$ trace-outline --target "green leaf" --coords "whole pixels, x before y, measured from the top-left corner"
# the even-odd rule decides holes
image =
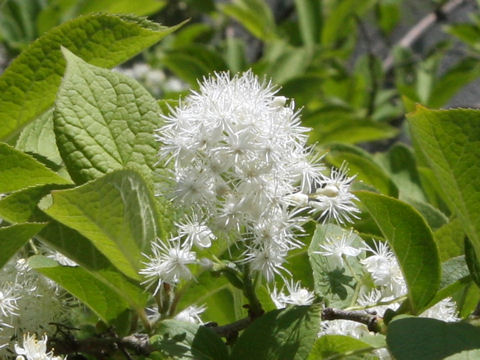
[[[352,298],[354,294],[357,283],[354,276],[361,273],[363,267],[358,260],[365,255],[359,255],[359,257],[349,257],[349,261],[350,267],[346,266],[333,256],[327,256],[314,253],[318,251],[323,251],[321,245],[325,244],[327,238],[340,238],[348,232],[339,226],[331,224],[322,225],[318,224],[308,251],[310,262],[313,272],[315,292],[318,296],[322,297],[328,306],[337,307],[344,307],[351,306]],[[360,248],[362,244],[361,238],[353,232],[352,235],[353,239],[352,243],[354,247]],[[352,275],[351,269],[356,272]]]
[[[0,227],[0,246],[2,250],[0,253],[0,270],[8,261],[24,244],[41,230],[47,225],[43,223],[24,223],[22,224],[17,224],[9,226]]]
[[[340,144],[332,144],[328,146],[329,150],[326,157],[328,162],[337,167],[340,167],[344,161],[347,162],[351,174],[355,174],[357,177],[356,179],[364,182],[373,186],[382,193],[390,196],[397,197],[398,195],[398,189],[389,176],[380,166],[376,164],[370,154],[358,148],[351,146]]]
[[[442,300],[453,295],[467,285],[471,283],[471,279],[467,265],[464,256],[459,256],[452,258],[442,264],[442,275],[440,285],[440,289],[430,303],[428,307],[430,307]]]
[[[399,199],[403,200],[412,199],[425,202],[427,200],[422,190],[420,176],[416,167],[416,160],[414,155],[410,148],[402,144],[395,144],[385,153],[376,156],[380,164],[387,170],[400,192]]]
[[[53,220],[39,233],[38,238],[80,265],[97,279],[108,286],[120,296],[124,298],[131,306],[139,311],[143,311],[150,296],[142,288],[135,284],[118,271],[104,255],[95,248],[91,242],[76,231],[69,228]]]
[[[87,238],[121,271],[126,275],[134,279],[140,279],[138,274],[141,264],[142,257],[141,252],[146,250],[155,238],[157,233],[158,221],[153,198],[141,177],[136,173],[130,170],[121,170],[109,174],[94,181],[70,190],[53,191],[50,206],[48,197],[41,201],[40,208],[50,216],[60,222],[74,229]]]
[[[445,360],[475,360],[480,358],[480,350],[472,350],[468,351],[463,351],[461,352],[447,357]]]
[[[450,258],[462,255],[464,252],[464,231],[461,222],[457,219],[452,219],[452,220],[435,231],[434,234],[435,241],[439,252],[440,259],[443,261],[450,259]]]
[[[371,351],[377,348],[360,340],[349,336],[335,335],[323,335],[316,341],[310,354],[307,360],[337,359],[351,359],[353,355]]]
[[[320,42],[322,16],[321,3],[316,1],[304,0],[295,0],[295,6],[297,11],[298,17],[298,24],[300,29],[300,33],[304,44],[309,47],[311,47]]]
[[[393,250],[396,256],[407,284],[410,310],[413,314],[418,313],[434,296],[439,286],[440,278],[440,264],[437,251],[431,231],[425,221],[417,211],[407,204],[395,199],[380,195],[359,190],[356,194],[362,205],[372,217]]]
[[[140,16],[144,16],[152,14],[162,9],[166,4],[166,0],[143,0],[140,2],[128,0],[117,0],[113,1],[109,0],[86,0],[88,1],[83,1],[80,7],[79,14],[85,14],[97,12],[103,12],[115,14],[134,14]]]
[[[53,125],[53,109],[50,109],[26,126],[22,131],[15,145],[16,149],[24,152],[37,154],[58,165],[62,164],[62,160],[56,143],[55,135]]]
[[[81,301],[87,306],[100,318],[106,323],[108,323],[114,320],[128,309],[128,303],[124,300],[110,288],[98,280],[87,271],[81,267],[60,266],[57,262],[43,256],[37,255],[30,258],[28,263],[32,268],[54,281],[63,288]]]
[[[44,219],[46,216],[38,210],[37,205],[39,201],[53,189],[58,189],[59,185],[45,185],[43,186],[34,187],[15,192],[7,196],[0,200],[0,217],[11,223],[18,223],[42,220],[37,218],[43,216]]]
[[[58,93],[54,115],[54,127],[60,152],[70,174],[77,183],[82,183],[99,177],[111,171],[128,167],[134,168],[149,176],[158,161],[157,146],[153,132],[161,126],[160,110],[154,98],[134,80],[124,75],[90,65],[64,49],[67,65],[63,82]]]
[[[480,287],[480,265],[477,258],[473,247],[471,243],[468,238],[469,237],[465,237],[464,243],[465,249],[465,258],[468,268],[469,271],[474,282]]]
[[[130,16],[118,16],[103,14],[95,14],[80,17],[57,27],[42,36],[17,57],[0,77],[0,117],[3,122],[0,131],[0,139],[7,139],[15,135],[22,127],[52,106],[65,68],[65,62],[60,51],[61,44],[68,48],[79,56],[95,65],[106,67],[112,67],[128,59],[145,48],[149,47],[179,27],[164,27],[141,18]]]
[[[306,359],[317,337],[320,325],[320,317],[321,307],[318,305],[310,306],[296,306],[285,309],[272,311],[255,320],[243,333],[236,342],[233,348],[231,356],[231,360],[240,360],[247,359],[251,360],[280,359],[284,359],[301,360]]]
[[[322,144],[337,142],[352,144],[363,142],[390,138],[396,135],[398,131],[394,128],[386,124],[372,121],[373,120],[356,118],[346,112],[330,111],[325,112],[321,110],[310,115],[304,119],[305,125],[313,128],[310,140]]]
[[[262,0],[235,0],[232,2],[227,4],[223,4],[220,6],[220,10],[237,21],[256,37],[262,40],[267,41],[273,39],[275,36],[275,23],[273,15],[268,5]]]
[[[156,349],[169,356],[175,357],[175,359],[188,359],[207,360],[228,359],[229,357],[227,348],[218,335],[206,327],[190,323],[182,322],[175,320],[163,320],[159,325],[155,335],[150,339],[150,343],[153,349]]]
[[[0,178],[0,193],[11,192],[33,186],[48,184],[71,184],[70,181],[58,175],[36,160],[31,156],[21,152],[6,144],[0,143],[0,172],[2,175]]]
[[[437,111],[428,109],[418,106],[416,111],[408,116],[412,134],[433,170],[451,210],[455,212],[462,224],[464,229],[472,244],[478,257],[480,256],[480,194],[478,190],[480,186],[480,148],[478,144],[480,137],[480,111],[476,110],[460,109]]]
[[[409,360],[413,359],[432,360],[442,359],[450,355],[466,350],[480,348],[480,329],[467,323],[447,323],[436,319],[418,318],[404,318],[391,321],[388,327],[387,338],[388,347],[395,359],[400,360]]]

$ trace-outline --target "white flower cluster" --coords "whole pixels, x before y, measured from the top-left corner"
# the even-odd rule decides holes
[[[165,92],[178,92],[186,89],[186,84],[177,78],[173,77],[169,77],[161,70],[152,68],[148,63],[140,62],[136,62],[131,68],[123,67],[117,67],[115,70],[135,79],[140,82],[154,95],[158,97]]]
[[[369,256],[358,260],[364,266],[364,270],[371,276],[375,289],[364,289],[357,300],[357,306],[367,308],[371,312],[382,316],[388,308],[395,310],[399,308],[401,298],[407,294],[407,286],[396,257],[389,247],[387,243],[373,241],[372,245],[365,244],[360,248],[355,248],[352,244],[352,231],[340,238],[327,238],[325,244],[321,246],[322,250],[314,253],[335,258],[342,267],[349,256],[355,257],[366,251]],[[361,338],[369,333],[366,326],[349,320],[335,320],[322,323],[322,330],[320,335],[328,334],[345,335]],[[432,318],[449,322],[458,321],[456,305],[452,298],[446,298],[425,311],[420,316]],[[387,358],[387,353],[382,355]]]
[[[14,351],[13,340],[18,338],[27,333],[53,333],[56,329],[49,323],[56,322],[65,322],[67,317],[66,304],[62,295],[57,287],[52,282],[38,274],[29,268],[25,258],[13,258],[0,270],[0,358],[5,357],[8,352]],[[25,344],[34,344],[34,340],[29,336]],[[40,358],[27,356],[27,359],[51,359],[47,357]],[[20,355],[28,355],[28,353],[23,354],[16,352]],[[26,345],[25,349],[32,347]]]
[[[269,282],[278,274],[283,275],[285,258],[289,250],[303,245],[296,237],[304,220],[298,213],[307,208],[325,220],[350,221],[358,211],[352,202],[356,198],[349,192],[352,179],[346,175],[346,168],[335,170],[328,176],[323,174],[324,166],[318,161],[322,158],[313,154],[313,149],[306,145],[308,129],[300,125],[300,119],[293,102],[276,95],[277,89],[270,82],[260,81],[251,71],[232,77],[227,73],[219,73],[201,83],[199,90],[192,92],[166,119],[166,125],[158,130],[157,138],[161,144],[160,156],[173,164],[174,198],[190,215],[177,224],[179,234],[171,240],[171,244],[156,243],[141,273],[147,277],[146,283],[157,284],[155,293],[163,282],[171,284],[182,278],[192,278],[185,265],[196,262],[192,247],[206,248],[220,236],[224,239],[234,237],[243,249],[243,255],[234,261],[249,262],[252,270],[261,272]]]
[[[17,355],[16,360],[62,360],[63,358],[59,356],[54,356],[52,351],[47,352],[47,335],[44,335],[43,339],[37,341],[37,337],[34,335],[25,334],[23,340],[23,348],[16,344],[15,347],[15,351]]]

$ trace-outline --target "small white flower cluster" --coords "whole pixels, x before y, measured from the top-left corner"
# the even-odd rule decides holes
[[[54,356],[52,351],[47,352],[47,340],[48,338],[46,334],[41,340],[37,340],[36,335],[25,334],[23,340],[23,348],[16,344],[15,347],[15,351],[17,355],[16,360],[60,360],[64,359],[60,356]]]
[[[135,79],[140,82],[154,95],[158,97],[165,92],[179,92],[186,89],[186,84],[177,78],[173,77],[169,77],[161,70],[152,68],[148,63],[140,62],[136,62],[131,68],[121,67],[117,67],[115,70]]]
[[[277,309],[281,309],[286,307],[289,305],[311,305],[315,298],[313,292],[309,291],[301,286],[300,282],[293,283],[295,282],[291,281],[285,283],[286,290],[288,291],[288,294],[283,291],[278,292],[277,288],[275,286],[270,295],[272,300],[277,308]]]
[[[8,351],[14,351],[12,340],[28,332],[33,333],[53,333],[56,329],[49,323],[56,322],[65,322],[68,314],[63,296],[52,282],[31,270],[25,258],[13,258],[0,270],[0,357],[6,356]],[[30,337],[26,344],[34,344]]]
[[[355,248],[352,244],[352,231],[340,238],[328,238],[321,247],[323,251],[318,251],[313,253],[334,258],[342,266],[348,257],[356,257],[365,250],[369,256],[358,260],[364,266],[364,270],[371,276],[375,289],[364,289],[357,300],[357,306],[366,308],[371,312],[382,316],[388,308],[395,310],[400,306],[400,299],[407,294],[407,288],[404,278],[397,260],[387,243],[373,241],[372,245],[365,244],[360,248]],[[331,334],[352,336],[358,338],[369,334],[367,326],[348,320],[335,320],[322,323],[322,330],[319,335]],[[451,322],[458,321],[456,303],[450,298],[446,298],[425,311],[420,316]]]
[[[333,220],[342,223],[350,221],[358,211],[353,202],[356,198],[349,192],[352,179],[347,176],[345,167],[331,172],[330,176],[323,174],[324,167],[320,162],[321,157],[313,154],[313,149],[306,145],[308,129],[300,125],[300,119],[293,102],[276,95],[277,89],[268,82],[261,82],[251,71],[232,77],[227,73],[220,73],[201,82],[199,91],[192,92],[166,119],[166,125],[158,130],[157,138],[161,143],[160,156],[173,163],[174,197],[190,215],[178,224],[178,236],[170,240],[171,244],[155,244],[142,272],[149,284],[157,283],[155,293],[162,283],[176,283],[181,278],[192,278],[185,265],[196,262],[192,247],[207,248],[217,237],[234,238],[243,249],[243,255],[234,261],[249,262],[252,270],[261,272],[269,282],[277,274],[283,276],[283,266],[288,251],[303,245],[296,237],[305,219],[298,214],[306,208],[326,221]]]

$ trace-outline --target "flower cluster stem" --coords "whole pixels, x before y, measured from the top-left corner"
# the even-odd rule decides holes
[[[243,282],[244,286],[243,290],[244,296],[248,299],[249,303],[249,316],[254,319],[262,315],[264,312],[260,302],[257,297],[255,290],[255,284],[251,276],[250,269],[249,265],[247,264],[244,269],[244,273]]]

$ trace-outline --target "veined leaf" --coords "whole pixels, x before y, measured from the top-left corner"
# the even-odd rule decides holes
[[[32,268],[54,281],[85,304],[107,324],[114,320],[124,312],[128,310],[128,303],[107,286],[98,280],[87,271],[81,267],[60,266],[56,261],[40,255],[37,255],[30,258],[28,263]]]
[[[46,197],[40,204],[41,209],[56,220],[76,230],[90,240],[101,253],[106,257],[121,271],[126,275],[134,279],[140,279],[138,274],[141,264],[141,252],[146,250],[157,234],[158,221],[153,198],[143,180],[137,173],[130,170],[121,170],[109,174],[94,181],[73,189],[67,190],[53,191],[51,198]]]
[[[49,184],[72,184],[70,181],[58,175],[41,163],[36,160],[31,156],[21,152],[6,144],[0,142],[0,175],[0,193],[10,192],[34,186]]]
[[[117,169],[128,167],[137,169],[150,177],[157,161],[157,145],[154,138],[154,131],[161,126],[160,110],[154,98],[134,80],[124,75],[90,65],[64,48],[67,65],[63,82],[58,93],[54,115],[54,127],[60,152],[72,178],[78,183],[82,183]]]
[[[2,123],[0,130],[0,139],[7,139],[15,135],[22,127],[52,106],[65,68],[65,62],[60,51],[60,45],[64,46],[91,63],[102,67],[112,67],[128,59],[145,48],[153,45],[178,27],[164,27],[141,18],[130,16],[117,16],[105,14],[94,14],[80,17],[59,26],[46,33],[28,47],[21,55],[16,58],[0,77],[0,116]]]
[[[458,109],[436,111],[417,106],[417,110],[409,115],[410,128],[414,139],[421,149],[441,186],[441,190],[451,210],[455,212],[474,248],[477,258],[480,258],[480,148],[479,144],[480,134],[480,110]]]
[[[430,229],[420,214],[409,205],[398,200],[381,195],[359,190],[356,194],[362,205],[372,217],[393,250],[396,256],[408,287],[409,310],[414,314],[420,312],[432,299],[438,289],[440,280],[440,265],[437,249]]]
[[[232,360],[239,360],[248,359],[253,360],[276,359],[284,359],[301,360],[306,359],[312,348],[314,342],[317,337],[320,325],[320,316],[321,308],[317,305],[310,306],[296,306],[285,309],[272,311],[255,320],[243,333],[238,339],[234,345],[231,357]]]

